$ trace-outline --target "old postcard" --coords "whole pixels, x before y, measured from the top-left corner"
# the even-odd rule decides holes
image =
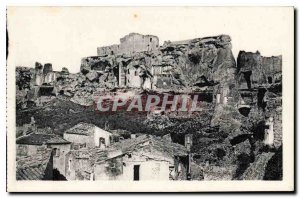
[[[12,192],[193,192],[244,191],[294,191],[294,7],[7,7],[8,48],[7,69],[7,191]]]

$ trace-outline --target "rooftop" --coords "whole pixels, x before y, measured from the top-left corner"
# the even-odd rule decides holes
[[[127,139],[117,143],[114,143],[108,150],[104,150],[99,148],[83,148],[79,150],[71,150],[67,155],[73,155],[74,158],[79,159],[87,159],[89,163],[85,167],[83,171],[91,172],[95,164],[100,164],[108,160],[130,153],[137,151],[141,151],[144,148],[148,148],[155,153],[156,156],[157,152],[164,154],[161,156],[166,156],[169,158],[174,158],[174,156],[188,156],[187,150],[184,146],[179,144],[170,142],[169,140],[150,135],[143,135],[136,138],[131,139]]]
[[[86,136],[90,135],[90,130],[94,128],[95,126],[94,124],[88,123],[84,123],[82,122],[65,131],[65,133],[69,134],[73,134],[86,135]]]
[[[70,142],[64,139],[60,136],[52,134],[30,133],[32,134],[30,134],[17,138],[16,143],[17,144],[35,145],[52,144],[69,144]]]
[[[89,163],[85,166],[83,171],[91,172],[92,168],[93,170],[93,165],[98,162],[100,162],[105,160],[108,158],[107,151],[99,148],[83,148],[79,150],[72,150],[67,154],[75,156],[74,157],[74,158],[79,159],[87,159]]]
[[[126,153],[135,151],[139,151],[142,147],[149,146],[153,149],[162,153],[164,153],[170,156],[185,156],[189,153],[187,153],[187,149],[182,145],[168,141],[168,140],[158,137],[150,135],[143,135],[136,138],[123,140],[123,141],[116,143],[112,145],[111,150],[121,150],[123,154]]]
[[[42,180],[44,177],[47,166],[51,158],[51,149],[46,149],[34,155],[30,156],[23,156],[21,157],[17,156],[17,167],[16,176],[17,180]]]

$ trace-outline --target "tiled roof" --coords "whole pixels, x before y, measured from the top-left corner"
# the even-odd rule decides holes
[[[57,135],[51,134],[44,134],[36,133],[32,133],[27,135],[19,137],[16,141],[17,144],[35,145],[50,144],[68,144],[71,143],[61,137]]]
[[[132,132],[126,130],[120,129],[117,129],[113,130],[107,130],[114,135],[118,136],[126,134],[131,134]]]
[[[87,166],[85,166],[84,170],[80,170],[83,171],[91,172],[93,168],[94,164],[105,160],[108,158],[108,154],[106,150],[103,150],[99,148],[82,148],[84,149],[76,150],[72,150],[68,153],[74,156],[75,158],[80,159],[88,159],[89,162]]]
[[[65,133],[70,134],[74,134],[85,135],[87,136],[92,134],[90,134],[91,132],[90,128],[91,129],[95,127],[95,125],[88,123],[82,123],[84,122],[80,123],[65,131]]]
[[[116,143],[111,146],[110,150],[120,150],[123,152],[121,153],[126,153],[140,150],[144,147],[148,147],[152,148],[149,150],[153,149],[171,157],[178,156],[184,156],[188,155],[187,150],[184,146],[176,143],[174,143],[162,138],[150,135],[143,135],[136,138],[123,140],[123,141]]]
[[[17,162],[16,179],[19,180],[40,180],[44,179],[46,169],[50,159],[51,159],[51,149],[44,150],[34,155],[30,156],[23,156],[21,157],[17,156]]]
[[[103,150],[99,148],[84,148],[77,150],[71,150],[67,155],[72,155],[77,159],[88,159],[88,164],[84,168],[84,170],[79,171],[84,171],[91,172],[95,164],[100,164],[110,159],[129,153],[137,151],[138,152],[145,148],[150,148],[150,150],[154,151],[153,156],[156,156],[157,152],[161,153],[165,157],[169,158],[174,158],[174,156],[187,156],[187,149],[182,145],[175,143],[169,141],[155,136],[149,135],[143,135],[133,139],[127,139],[117,143],[112,144],[107,150]],[[156,158],[162,159],[158,155]]]
[[[107,151],[99,148],[81,148],[83,149],[75,150],[71,150],[70,153],[76,158],[82,159],[87,158],[92,159],[96,161],[102,160],[106,158],[107,158]]]

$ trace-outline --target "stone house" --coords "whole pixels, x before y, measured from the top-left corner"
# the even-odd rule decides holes
[[[165,139],[150,135],[144,135],[133,139],[128,139],[112,145],[108,152],[108,158],[102,162],[100,161],[94,165],[94,172],[95,180],[170,180],[182,180],[186,179],[188,157],[187,149],[182,145],[171,142]]]
[[[17,156],[16,163],[16,179],[19,180],[53,180],[53,153],[52,149],[43,149],[34,155],[24,156]]]
[[[177,144],[161,138],[149,135],[144,135],[133,139],[126,139],[112,145],[106,150],[102,150],[98,148],[75,150],[70,151],[67,155],[66,162],[66,166],[67,178],[73,180],[155,180],[184,180],[187,176],[187,170],[188,156],[187,149],[182,145]]]
[[[89,147],[90,148],[98,147],[102,149],[104,149],[110,145],[113,141],[113,134],[94,125],[89,123],[80,123],[65,131],[64,135],[63,135],[66,140],[71,142],[74,149],[79,148]]]
[[[69,152],[71,147],[71,143],[68,141],[57,135],[51,134],[46,134],[32,133],[27,135],[19,137],[16,141],[17,147],[17,155],[20,156],[33,156],[44,150],[46,149],[44,148],[51,148],[53,151],[53,168],[58,170],[61,174],[64,174],[65,160],[65,154]]]
[[[67,180],[94,180],[94,177],[93,166],[96,160],[102,160],[107,158],[107,151],[99,148],[85,148],[87,147],[76,150],[72,150],[66,155],[65,168],[65,176]]]

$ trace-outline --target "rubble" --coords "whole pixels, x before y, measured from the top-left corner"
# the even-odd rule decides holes
[[[86,78],[90,81],[92,82],[97,80],[98,78],[99,77],[97,72],[93,70],[91,71],[90,71],[86,74]]]
[[[242,88],[246,88],[250,89],[262,85],[266,85],[270,84],[281,83],[282,75],[282,56],[277,56],[267,57],[261,56],[260,52],[258,51],[254,53],[250,52],[240,51],[237,58],[237,78],[241,87]]]

